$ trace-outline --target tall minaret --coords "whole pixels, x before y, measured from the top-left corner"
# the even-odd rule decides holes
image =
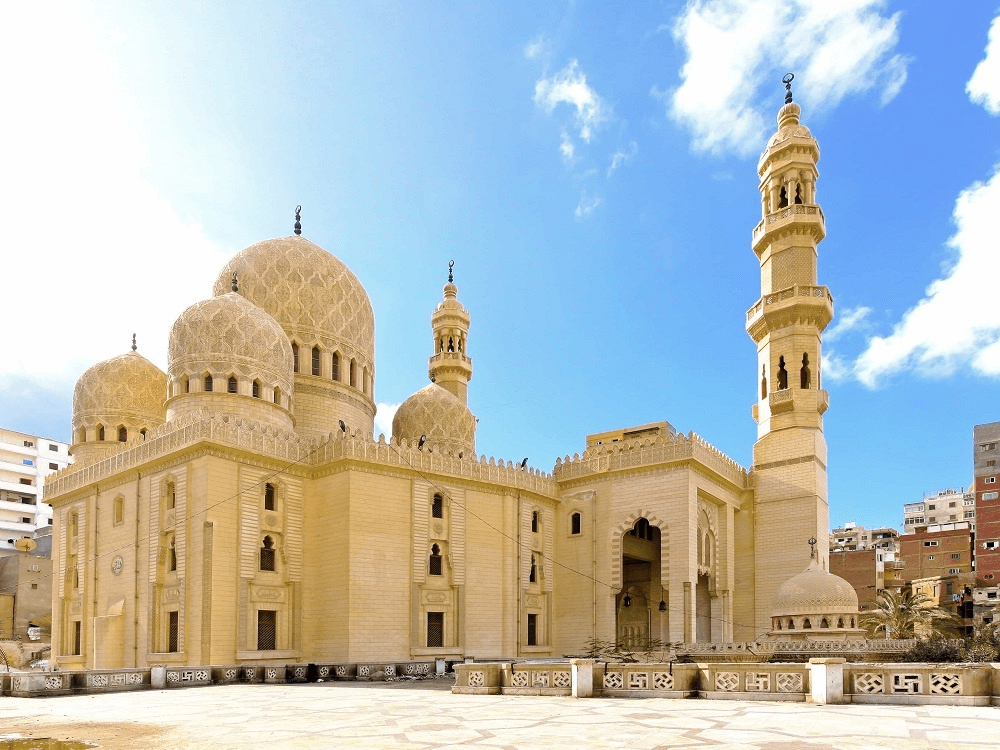
[[[434,353],[429,359],[429,379],[443,387],[461,400],[466,405],[468,384],[472,377],[472,360],[468,355],[468,335],[470,324],[470,317],[468,312],[457,299],[457,288],[453,282],[453,273],[454,261],[450,261],[448,281],[443,290],[444,298],[434,311],[431,319],[434,338]]]
[[[821,334],[833,317],[833,301],[828,288],[817,284],[817,245],[825,236],[825,219],[816,199],[818,145],[808,129],[799,123],[800,106],[792,101],[790,73],[783,78],[786,90],[785,103],[778,113],[778,131],[770,139],[758,163],[763,219],[753,231],[752,246],[761,267],[761,298],[747,313],[747,331],[758,347],[755,389],[758,399],[751,411],[758,424],[758,440],[754,447],[755,504],[754,533],[755,559],[755,630],[759,634],[770,629],[769,612],[777,587],[809,564],[805,542],[814,537],[819,540],[819,562],[825,570],[828,566],[827,454],[822,417],[828,406],[828,393],[820,388]]]

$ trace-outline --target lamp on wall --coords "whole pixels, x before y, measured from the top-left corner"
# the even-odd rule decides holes
[[[663,588],[661,585],[661,599],[658,606],[658,611],[662,613],[667,611],[667,606],[665,601],[665,597],[663,595]]]
[[[631,598],[630,596],[627,592],[624,597],[622,602],[624,607],[630,607],[631,605]]]
[[[343,420],[339,420],[339,425],[341,432],[346,433],[346,425],[344,421]]]
[[[418,450],[422,448],[426,441],[426,435],[421,435],[418,442]]]

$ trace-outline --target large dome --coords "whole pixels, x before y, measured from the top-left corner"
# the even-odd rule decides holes
[[[308,346],[318,344],[328,350],[339,349],[348,357],[357,356],[371,369],[374,362],[374,313],[366,291],[355,275],[335,256],[303,237],[295,235],[256,243],[237,253],[223,268],[214,287],[215,295],[223,294],[229,289],[233,273],[238,274],[240,293],[277,320],[290,338]]]
[[[397,410],[393,420],[393,438],[417,441],[422,436],[426,436],[428,443],[439,451],[465,453],[470,457],[474,456],[476,419],[466,405],[457,397],[439,385],[431,383],[408,398]]]
[[[857,615],[859,602],[857,594],[851,585],[844,579],[822,569],[815,559],[806,570],[788,580],[778,589],[771,614],[772,617],[781,617],[805,615],[829,615],[842,614]]]
[[[233,374],[238,377],[259,378],[270,388],[279,387],[283,393],[291,393],[293,361],[291,345],[280,325],[271,316],[235,291],[194,304],[183,312],[174,323],[170,334],[168,356],[168,371],[172,380],[212,373],[219,375]]]
[[[100,440],[95,431],[99,425],[105,428],[107,440],[118,440],[117,428],[124,425],[130,438],[137,429],[150,429],[165,422],[166,375],[142,355],[133,351],[93,365],[79,378],[74,389],[72,426],[74,443]]]

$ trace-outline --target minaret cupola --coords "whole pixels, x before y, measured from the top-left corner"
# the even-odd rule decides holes
[[[470,324],[470,315],[457,298],[457,288],[454,283],[453,271],[454,261],[450,261],[448,281],[443,290],[444,298],[434,311],[431,320],[434,339],[434,354],[429,358],[428,373],[430,380],[446,389],[466,404],[468,383],[472,378],[472,359],[468,355],[468,335]]]

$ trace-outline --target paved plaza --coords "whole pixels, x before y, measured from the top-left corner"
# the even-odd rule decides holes
[[[627,699],[451,695],[449,678],[414,683],[335,683],[300,685],[231,685],[173,690],[31,699],[0,697],[0,748],[13,736],[91,741],[103,748],[324,748],[341,747],[434,749],[459,747],[574,750],[578,748],[705,748],[733,750],[855,750],[866,748],[965,750],[1000,747],[1000,708],[933,706],[817,706],[791,703],[653,699]]]

